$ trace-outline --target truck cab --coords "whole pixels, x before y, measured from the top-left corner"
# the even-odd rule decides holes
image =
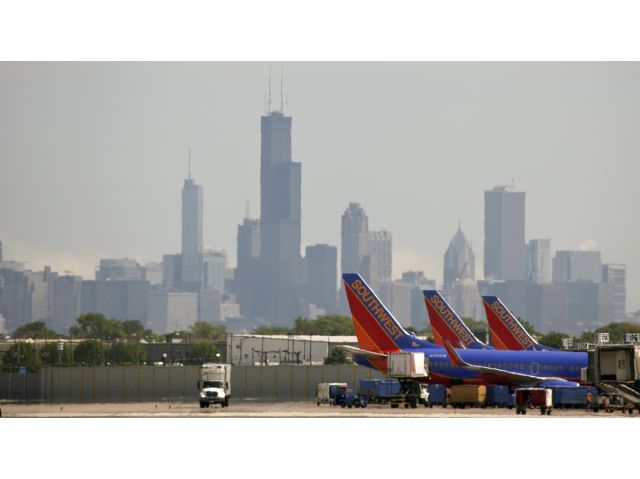
[[[231,396],[230,377],[230,365],[226,364],[203,364],[199,369],[200,377],[197,384],[199,391],[199,402],[201,408],[209,407],[212,404],[219,404],[223,407],[227,407]]]

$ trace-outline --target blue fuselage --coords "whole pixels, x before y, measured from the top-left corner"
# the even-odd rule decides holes
[[[463,360],[473,365],[490,367],[511,372],[543,377],[549,377],[562,378],[569,381],[580,381],[580,370],[587,366],[587,353],[581,352],[551,351],[514,351],[469,349],[467,350],[456,350]],[[423,352],[429,360],[430,382],[440,383],[511,384],[511,380],[505,377],[485,373],[459,366],[452,366],[445,348],[417,348],[404,350],[412,352]],[[373,364],[363,358],[356,358],[356,363],[375,368]]]

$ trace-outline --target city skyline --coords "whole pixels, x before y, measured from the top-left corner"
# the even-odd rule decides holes
[[[76,143],[87,144],[78,133],[77,141],[73,141],[73,117],[78,116],[85,106],[80,104],[83,97],[71,95],[70,91],[60,95],[61,100],[74,100],[75,104],[65,104],[62,113],[70,116],[68,129],[51,124],[56,112],[42,110],[37,98],[47,103],[55,100],[46,97],[46,91],[64,93],[64,84],[54,82],[54,87],[37,83],[41,80],[31,77],[24,88],[28,93],[18,90],[17,78],[39,68],[51,68],[55,72],[49,74],[59,81],[66,77],[65,69],[84,71],[85,96],[91,98],[91,86],[100,85],[115,96],[116,90],[110,90],[98,80],[97,75],[91,76],[92,67],[102,71],[110,67],[103,65],[75,65],[61,64],[50,67],[37,64],[3,64],[0,94],[4,101],[9,94],[13,98],[4,102],[10,106],[1,114],[0,153],[8,187],[2,187],[0,239],[4,243],[4,258],[32,262],[26,265],[35,270],[46,264],[61,272],[70,269],[86,278],[91,278],[100,258],[130,257],[144,264],[148,261],[160,262],[162,254],[179,251],[179,229],[180,219],[178,195],[180,182],[187,176],[187,148],[192,147],[192,178],[205,188],[204,225],[204,246],[226,249],[228,258],[235,258],[235,237],[237,225],[242,222],[246,198],[251,202],[252,217],[258,217],[259,133],[257,118],[263,114],[260,96],[265,91],[268,64],[227,64],[185,65],[165,64],[148,66],[132,65],[127,75],[125,66],[120,66],[141,95],[145,68],[167,70],[167,79],[157,81],[162,84],[172,78],[190,79],[195,84],[207,84],[205,72],[211,68],[215,71],[225,68],[242,73],[235,77],[245,80],[235,89],[233,97],[237,100],[243,95],[250,95],[255,105],[248,107],[257,110],[255,115],[243,115],[232,109],[220,108],[218,117],[230,117],[233,121],[224,127],[233,128],[238,138],[245,138],[247,145],[237,149],[244,151],[254,149],[247,153],[235,152],[226,163],[216,161],[228,147],[233,150],[232,137],[227,138],[228,146],[224,140],[224,131],[213,139],[203,139],[202,130],[219,131],[204,122],[192,127],[200,133],[190,133],[179,128],[176,140],[170,143],[170,148],[158,155],[162,162],[154,165],[152,152],[160,149],[158,144],[167,146],[162,127],[158,130],[149,126],[126,132],[115,127],[115,140],[107,141],[112,131],[104,129],[105,139],[99,132],[99,105],[106,107],[94,96],[95,116],[87,123],[95,129],[90,148],[81,150]],[[585,153],[583,158],[568,156],[569,165],[581,180],[590,179],[591,194],[585,194],[577,182],[558,194],[551,188],[563,181],[549,168],[547,182],[536,182],[528,178],[521,181],[524,159],[513,157],[516,164],[509,168],[504,159],[510,148],[499,152],[501,169],[485,168],[490,174],[486,177],[468,178],[463,167],[475,172],[470,159],[459,168],[447,168],[447,162],[437,161],[428,154],[423,156],[428,172],[434,170],[421,189],[415,188],[416,174],[410,173],[414,167],[423,172],[417,157],[422,151],[404,150],[400,158],[391,158],[395,144],[391,141],[406,132],[389,120],[381,123],[390,130],[367,136],[360,130],[352,133],[356,138],[346,139],[340,125],[345,113],[338,116],[328,110],[318,109],[317,100],[306,102],[318,90],[311,88],[305,94],[305,72],[326,68],[330,70],[351,70],[353,77],[358,77],[358,67],[371,75],[376,71],[387,80],[394,68],[427,81],[429,71],[440,80],[446,77],[446,70],[477,69],[476,78],[483,80],[486,88],[491,68],[518,78],[518,68],[533,73],[538,80],[546,76],[539,71],[545,68],[560,71],[560,85],[549,80],[548,91],[555,100],[561,99],[570,77],[566,70],[600,70],[602,84],[636,80],[639,72],[637,65],[609,65],[591,64],[540,66],[538,72],[533,65],[475,64],[402,64],[398,66],[386,64],[342,65],[293,63],[285,65],[285,88],[291,88],[289,103],[295,91],[295,106],[285,107],[286,114],[294,117],[293,147],[295,160],[302,164],[302,248],[318,243],[340,246],[340,216],[349,202],[359,202],[368,213],[371,230],[390,230],[394,240],[393,263],[393,277],[397,279],[403,271],[424,270],[427,277],[438,279],[438,285],[442,284],[442,256],[460,218],[476,256],[476,271],[481,271],[483,231],[482,193],[495,185],[509,183],[515,178],[516,188],[527,193],[526,239],[543,237],[551,239],[553,251],[578,249],[582,246],[601,251],[603,263],[626,263],[628,272],[628,311],[640,309],[634,272],[638,269],[638,253],[624,248],[633,238],[638,227],[628,214],[626,222],[621,215],[633,207],[637,193],[633,191],[633,171],[637,168],[631,159],[636,157],[638,152],[637,140],[625,137],[631,133],[625,131],[638,123],[619,121],[614,123],[623,130],[600,145],[601,153],[608,147],[613,147],[615,161],[602,161],[603,167],[626,167],[626,171],[617,171],[615,185],[607,184],[607,173],[589,170],[599,165],[587,151],[588,138],[583,138],[584,144],[563,144],[555,135],[550,137],[565,154],[574,150]],[[629,102],[623,105],[620,98],[604,89],[596,91],[605,98],[596,97],[592,104],[593,110],[612,114],[614,105],[627,110],[620,113],[637,120],[637,113],[633,113],[633,102],[639,102],[632,90],[628,90]],[[204,107],[192,99],[179,109],[177,99],[168,101],[176,111],[181,112],[180,119],[188,123],[191,109],[202,114]],[[367,86],[365,94],[344,86],[356,103],[367,98],[376,99],[373,86]],[[342,162],[336,166],[335,159],[326,154],[324,166],[321,153],[310,154],[314,147],[325,153],[334,149],[340,144],[347,150],[336,154]],[[578,95],[574,95],[565,103],[560,102],[560,117],[567,119],[569,106],[587,108],[578,104]],[[18,190],[28,193],[34,184],[41,187],[42,193],[24,203],[15,200],[20,197]],[[519,139],[541,136],[550,127],[541,125],[539,129],[528,130]],[[463,91],[468,97],[479,96],[474,100],[484,106],[480,93],[458,78],[467,89]],[[120,118],[117,112],[127,110],[124,99],[111,109],[111,121]],[[114,226],[131,217],[136,217],[139,223],[127,223],[127,232],[120,233]],[[395,111],[402,118],[400,105],[392,105],[386,97],[381,100],[388,112]],[[557,198],[557,217],[551,216],[547,197]],[[461,105],[452,105],[446,123],[455,129],[456,123],[453,113]],[[450,157],[459,160],[464,158],[459,147],[451,145]],[[487,146],[496,146],[499,139],[509,142],[518,143],[512,138],[507,137],[487,139]],[[40,146],[24,142],[25,131],[44,144]],[[418,125],[403,122],[404,127],[414,136],[418,133]],[[583,129],[590,130],[600,125],[596,118],[590,118]],[[446,186],[443,192],[437,180],[450,178],[457,169],[457,181],[442,181]],[[262,71],[261,78],[246,79],[247,71]],[[478,155],[484,162],[491,148],[478,149]],[[524,168],[534,180],[537,163]],[[563,214],[572,220],[562,228],[558,225]],[[433,107],[434,115],[446,113],[445,105],[439,105],[440,109]],[[375,140],[385,132],[390,139],[386,144]],[[131,135],[129,148],[122,147],[123,136]],[[588,85],[581,85],[586,93],[595,91],[587,88],[597,82],[585,80]],[[143,158],[135,159],[133,153],[141,150],[148,153]],[[232,167],[230,162],[241,159],[240,172]],[[338,79],[332,78],[334,94],[339,94]],[[312,128],[326,122],[329,117],[334,123],[326,123],[326,130]],[[359,119],[367,126],[374,127],[365,118],[353,116],[350,120]],[[602,102],[613,98],[619,103],[609,104],[609,111]],[[389,158],[394,167],[385,169],[384,158]],[[557,153],[548,146],[544,150],[557,159]],[[588,216],[589,228],[579,229],[585,222],[583,216]],[[99,163],[99,159],[104,157],[114,159],[106,164]],[[150,90],[159,93],[163,88],[152,84]],[[550,167],[552,162],[546,157],[539,162]],[[96,236],[89,242],[86,230],[94,232]],[[608,69],[618,73],[610,79],[606,76]],[[627,144],[621,145],[611,138],[626,139]],[[584,135],[584,131],[573,132],[573,139]],[[374,150],[381,145],[384,151],[382,157]],[[59,155],[70,151],[69,159],[65,160]],[[488,97],[496,97],[497,93],[489,88]],[[341,111],[355,114],[352,106]],[[432,124],[437,118],[427,118],[425,124]],[[141,133],[141,141],[135,142],[135,133]],[[385,83],[372,75],[374,84]],[[348,156],[355,147],[360,155]],[[503,111],[511,111],[507,105],[499,104]],[[96,187],[98,195],[92,196],[91,186]],[[69,137],[57,137],[56,133],[65,132]],[[82,163],[83,153],[92,160]],[[479,133],[470,135],[477,141],[481,139]],[[494,124],[501,125],[503,121],[497,116]],[[61,193],[64,189],[72,192],[69,197]],[[463,132],[463,117],[457,127]],[[530,113],[533,105],[528,104],[528,108],[521,109]],[[471,108],[471,112],[479,116],[479,109]],[[20,103],[26,96],[32,103]],[[54,154],[47,156],[41,149],[48,150]],[[118,150],[128,161],[118,158]],[[552,165],[562,171],[563,164]],[[328,74],[320,72],[323,79],[327,80]],[[337,168],[345,172],[341,175],[335,173]],[[219,98],[219,102],[224,105],[227,99]],[[438,141],[436,133],[429,140]],[[530,153],[523,152],[522,157],[530,157]],[[415,113],[408,104],[406,111]],[[552,102],[547,102],[544,106],[551,108]],[[541,95],[540,88],[532,92]],[[526,123],[524,116],[516,118]],[[358,138],[366,140],[361,144],[357,142]],[[183,93],[173,92],[177,98]],[[393,181],[403,184],[395,187]],[[219,123],[212,121],[213,125],[220,127]],[[320,118],[312,117],[314,111]],[[257,90],[249,86],[257,84]],[[327,162],[336,168],[328,168]],[[342,90],[343,99],[348,98]],[[150,95],[141,104],[154,96]],[[444,196],[447,202],[439,201]],[[524,104],[527,99],[519,98]],[[409,80],[416,80],[409,74]],[[53,126],[53,132],[46,129]],[[144,168],[153,168],[145,172]]]

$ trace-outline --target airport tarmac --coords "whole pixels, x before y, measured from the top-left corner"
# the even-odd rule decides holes
[[[554,409],[550,416],[542,416],[537,408],[529,410],[526,416],[517,416],[515,409],[483,408],[468,408],[462,409],[435,407],[431,408],[419,407],[415,409],[391,409],[389,405],[370,404],[365,408],[343,408],[326,405],[318,406],[312,401],[291,402],[266,402],[247,400],[235,400],[227,409],[217,406],[201,409],[197,402],[120,403],[40,404],[0,403],[2,418],[72,418],[95,417],[162,417],[237,418],[288,418],[307,418],[350,417],[381,418],[411,417],[434,418],[476,418],[527,417],[545,419],[557,417],[594,418],[622,418],[639,417],[637,412],[630,416],[621,412],[607,413],[595,413],[580,409]]]

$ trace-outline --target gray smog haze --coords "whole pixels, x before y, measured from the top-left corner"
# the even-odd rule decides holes
[[[302,244],[327,243],[340,246],[340,217],[350,201],[360,202],[369,216],[369,228],[393,231],[393,277],[407,270],[421,270],[441,283],[443,255],[459,221],[472,244],[481,277],[483,258],[483,191],[501,183],[526,192],[526,238],[551,238],[551,249],[601,249],[603,262],[627,263],[627,311],[640,309],[639,187],[640,132],[640,65],[636,63],[285,63],[285,113],[293,117],[293,159],[302,163]],[[192,175],[204,188],[204,245],[225,249],[234,265],[236,232],[249,200],[251,216],[259,216],[260,115],[264,113],[269,65],[265,63],[0,63],[0,233],[5,259],[27,261],[32,270],[47,264],[91,278],[99,258],[122,257],[159,262],[162,254],[180,251],[180,191],[187,172],[187,150],[192,148]],[[280,106],[280,63],[273,63],[273,107]]]

